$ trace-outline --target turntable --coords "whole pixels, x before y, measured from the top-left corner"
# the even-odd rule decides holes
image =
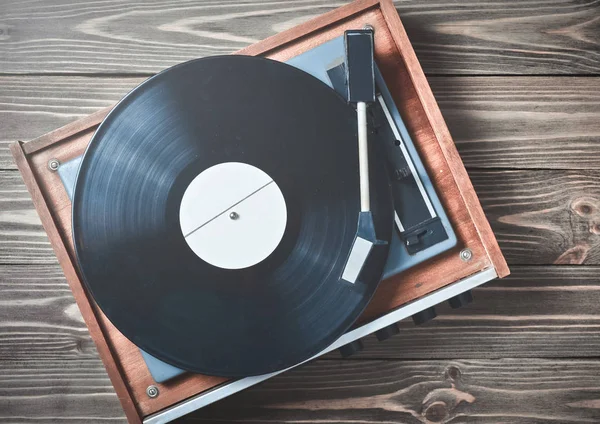
[[[238,55],[203,58],[177,65],[147,80],[114,106],[27,143],[15,143],[11,149],[129,421],[151,423],[167,422],[336,349],[345,357],[361,349],[361,338],[374,334],[381,342],[400,331],[396,322],[411,316],[417,325],[435,317],[435,305],[445,301],[457,308],[473,300],[469,290],[494,278],[508,275],[507,267],[391,1],[357,1],[243,50]]]

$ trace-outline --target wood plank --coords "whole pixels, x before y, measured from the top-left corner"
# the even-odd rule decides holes
[[[567,81],[560,77],[430,77],[429,81],[464,162],[467,167],[516,168],[600,169],[598,140],[600,136],[600,78],[569,77]],[[8,150],[8,143],[17,140],[29,140],[115,103],[132,88],[141,82],[144,78],[20,77],[0,77],[0,129],[0,169],[16,169]]]
[[[568,171],[550,170],[528,171],[479,170],[469,172],[484,209],[507,260],[512,264],[598,264],[600,260],[600,171]]]
[[[600,264],[600,171],[532,170],[472,170],[470,174],[477,193],[505,256],[510,264]],[[57,262],[19,174],[15,171],[0,171],[0,233],[4,239],[0,246],[0,264],[52,264]]]
[[[7,423],[64,423],[68,422],[79,423],[126,423],[125,416],[101,361],[97,358],[85,359],[43,359],[29,360],[26,356],[17,360],[1,358],[0,363],[0,422]]]
[[[600,382],[597,376],[600,369],[600,361],[571,360],[567,361],[523,360],[419,361],[400,362],[392,361],[319,361],[269,380],[261,385],[224,400],[192,415],[183,422],[292,422],[413,423],[464,422],[468,423],[597,422],[600,418],[597,399],[600,394]]]
[[[600,284],[598,278],[600,267],[541,267],[513,266],[511,275],[507,279],[495,281],[473,291],[475,302],[459,310],[450,309],[446,304],[437,307],[438,318],[421,326],[415,326],[410,319],[400,322],[402,333],[384,342],[377,342],[374,336],[364,338],[365,350],[353,358],[360,359],[393,359],[502,358],[508,357],[532,358],[597,357],[600,350]],[[45,361],[96,358],[96,350],[58,265],[0,265],[0,358],[15,361],[26,359]],[[339,358],[337,352],[329,355],[329,359]]]
[[[0,263],[37,263],[56,264],[57,261],[45,231],[42,226],[38,215],[35,210],[30,196],[19,173],[15,171],[0,171]]]
[[[437,77],[428,79],[466,168],[569,169],[600,169],[600,78],[504,77]]]
[[[9,143],[19,140],[25,141],[33,139],[83,117],[114,104],[130,90],[145,78],[94,78],[34,77],[0,77],[0,129],[0,169],[17,169],[8,148]]]
[[[383,361],[321,360],[291,371],[194,413],[182,422],[232,422],[296,423],[300,422],[423,423],[451,422],[484,423],[508,422],[512,423],[549,422],[572,423],[600,421],[598,402],[600,394],[600,360],[506,360],[451,360]],[[124,422],[116,398],[110,391],[109,380],[103,377],[97,363],[70,360],[66,361],[8,361],[0,363],[0,419],[15,423],[68,421],[83,422]]]
[[[96,350],[61,269],[56,263],[51,265],[0,266],[0,359],[5,360],[33,359],[40,360],[60,359],[65,360],[74,359],[97,359]]]
[[[124,3],[117,0],[72,2],[35,0],[26,2],[12,0],[3,2],[3,15],[0,24],[0,73],[154,73],[171,65],[200,56],[229,53],[326,12],[345,3],[320,0],[242,2],[238,0],[211,1],[207,2],[156,0],[138,3]],[[508,0],[485,1],[471,0],[452,3],[421,0],[395,3],[426,72],[437,74],[595,74],[600,72],[598,16],[598,3],[566,0],[515,2]]]

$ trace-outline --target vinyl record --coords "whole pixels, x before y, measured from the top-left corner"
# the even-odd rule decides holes
[[[359,210],[359,192],[356,111],[324,83],[293,67],[266,59],[241,56],[224,56],[194,60],[166,70],[134,89],[111,111],[90,142],[80,168],[73,201],[73,235],[80,271],[87,288],[110,321],[137,346],[160,360],[192,372],[229,377],[257,375],[280,370],[306,360],[331,344],[354,323],[378,286],[388,252],[380,249],[356,284],[340,279],[356,233]],[[378,238],[389,242],[393,223],[391,198],[387,174],[371,149],[371,200]],[[202,224],[185,229],[187,219],[201,220]],[[252,185],[263,178],[268,182],[253,191]],[[232,191],[241,199],[227,205]],[[184,204],[189,201],[191,209],[184,213]]]

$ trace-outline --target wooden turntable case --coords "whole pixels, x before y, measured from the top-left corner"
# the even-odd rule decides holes
[[[509,271],[419,63],[391,0],[359,0],[241,50],[237,54],[258,55],[284,61],[343,34],[344,30],[360,28],[367,24],[373,26],[375,33],[375,59],[424,163],[459,240],[456,248],[401,274],[382,282],[359,323],[366,322],[448,285],[484,270],[493,268],[499,277],[507,276]],[[98,125],[109,112],[107,108],[26,143],[18,142],[11,145],[11,150],[79,307],[129,421],[138,424],[146,417],[225,382],[223,378],[187,374],[165,384],[155,384],[137,347],[124,337],[105,317],[85,290],[78,276],[71,232],[71,203],[57,173],[49,169],[48,164],[52,158],[62,163],[81,155]],[[161,395],[151,399],[145,392],[149,385],[157,385]],[[468,261],[461,259],[459,252],[467,247],[473,255]]]

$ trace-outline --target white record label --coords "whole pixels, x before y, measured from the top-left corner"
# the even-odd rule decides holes
[[[266,259],[278,246],[283,236],[287,221],[287,211],[284,197],[277,184],[263,171],[249,164],[234,162],[226,162],[207,169],[194,178],[185,191],[180,206],[180,220],[181,230],[188,245],[196,255],[211,265],[226,269],[240,269],[252,266]]]

